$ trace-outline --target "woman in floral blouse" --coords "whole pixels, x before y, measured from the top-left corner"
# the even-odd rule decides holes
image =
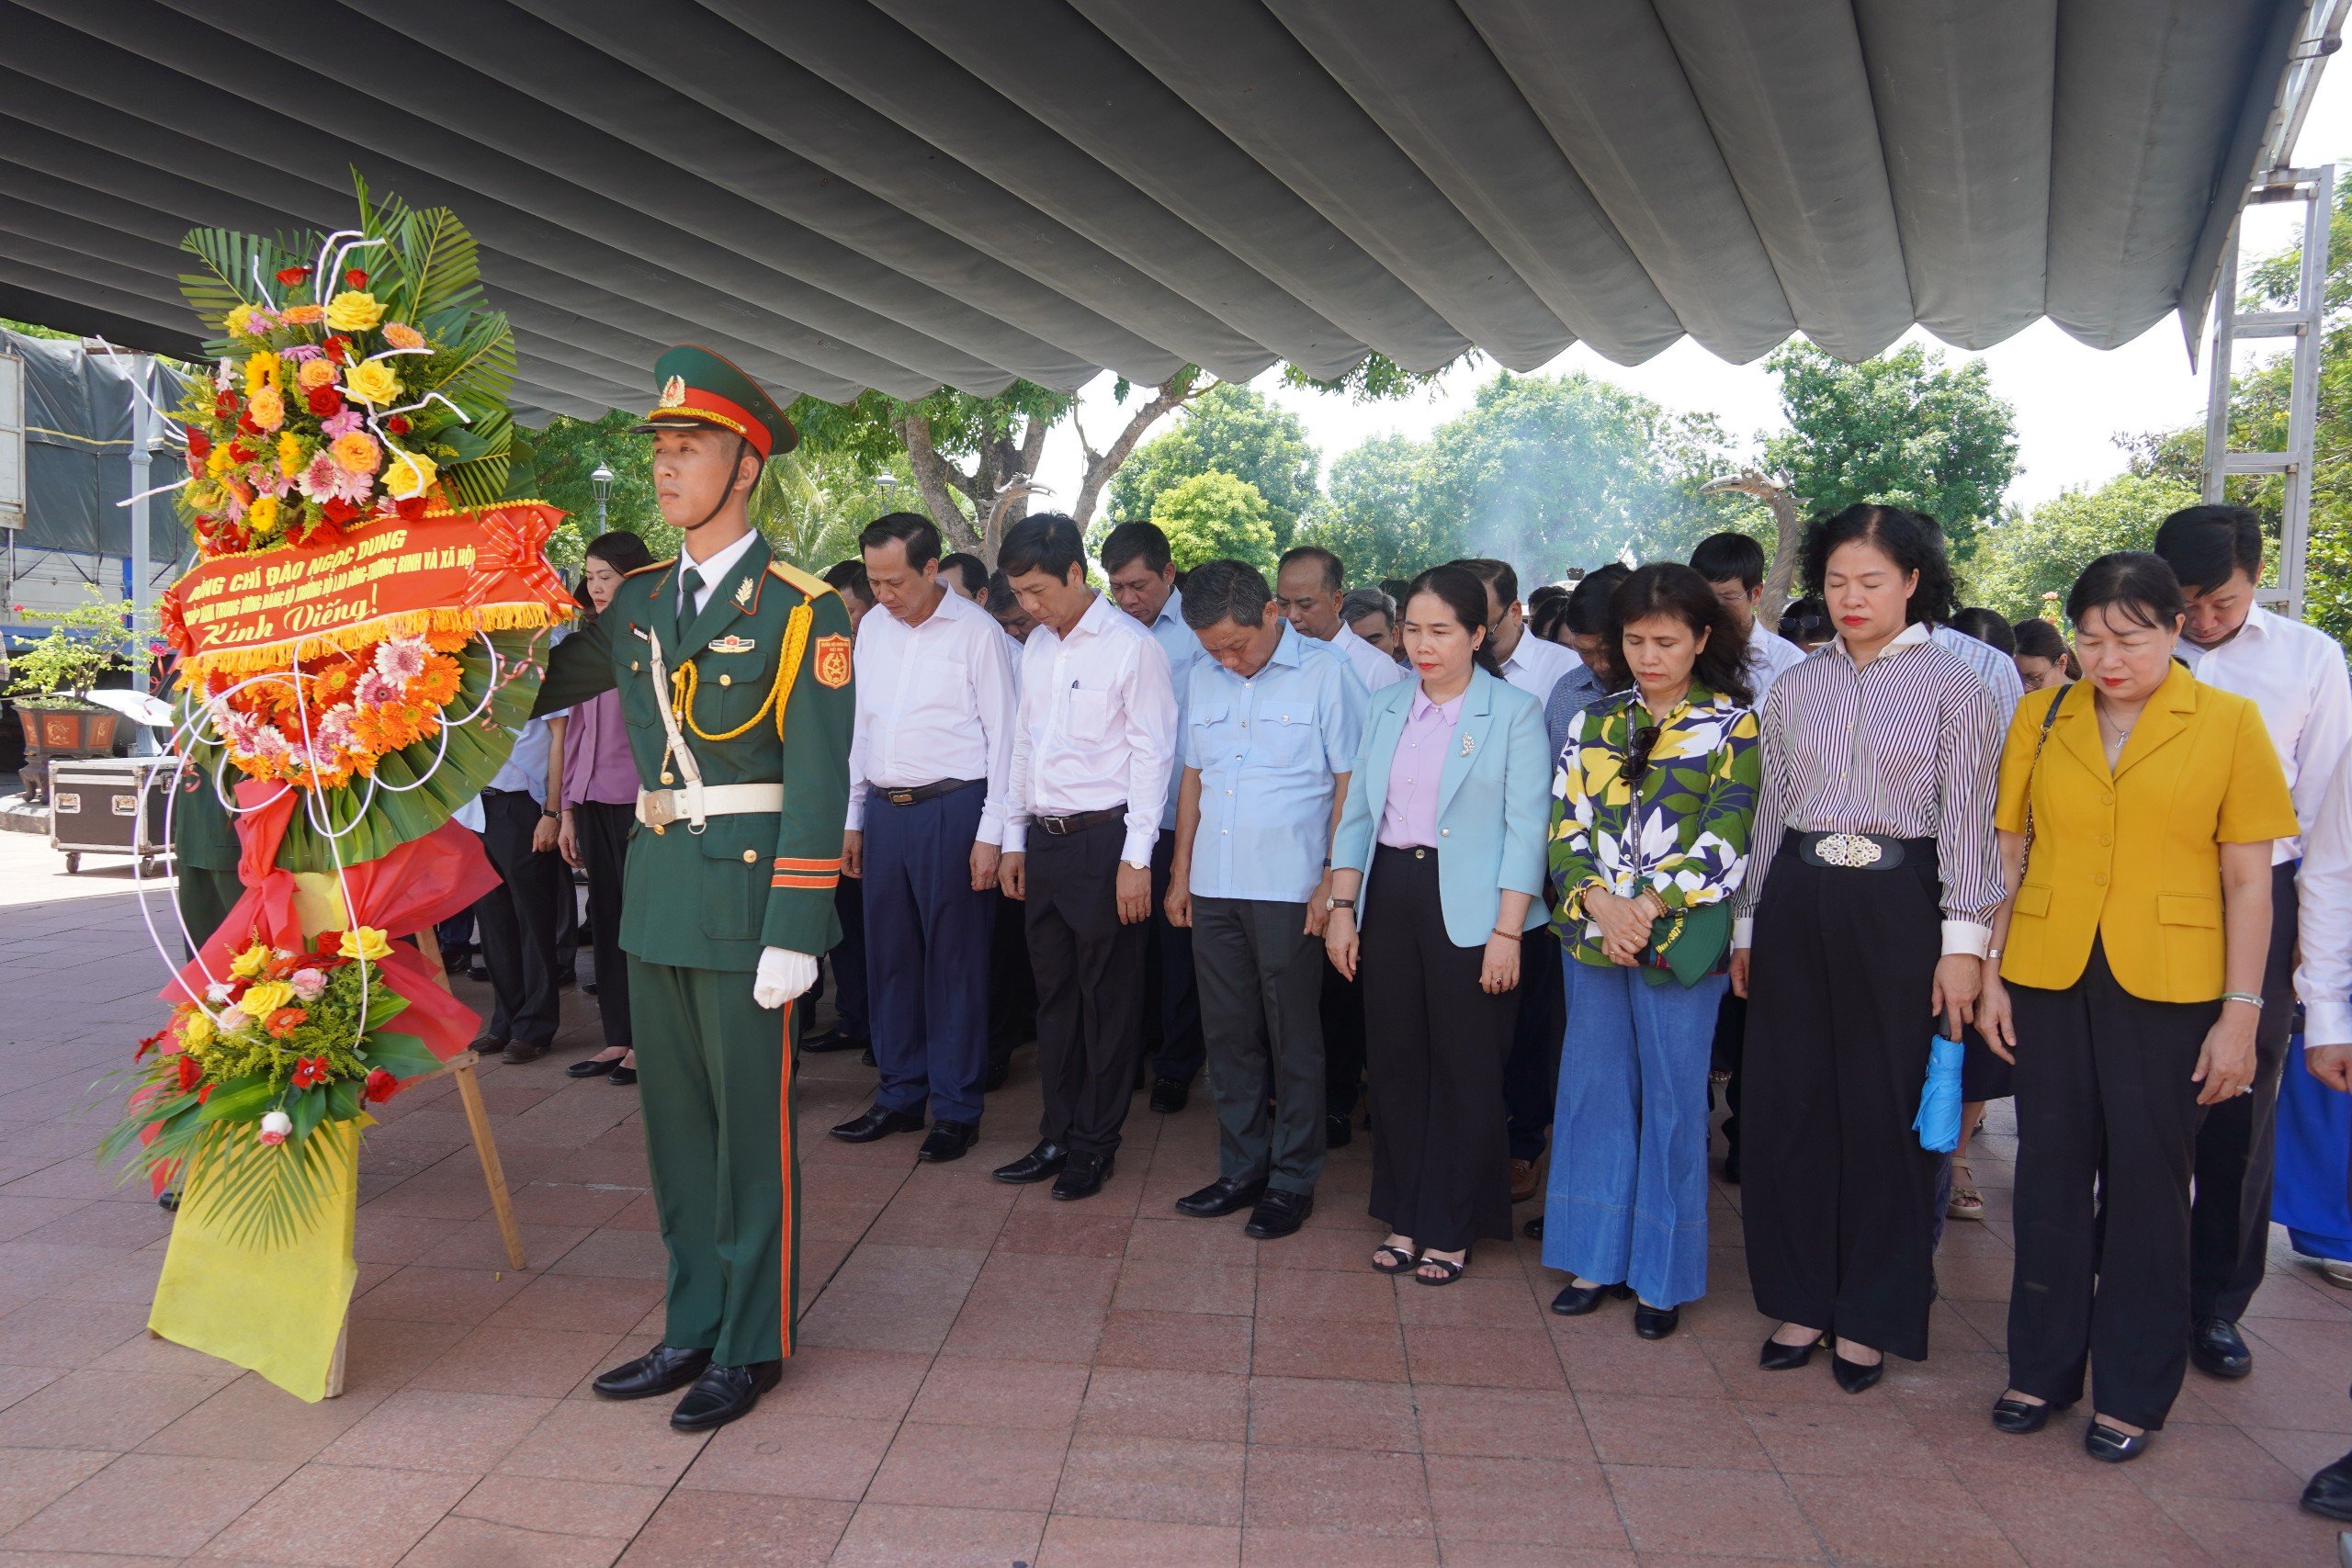
[[[1671,563],[1642,567],[1611,597],[1606,638],[1636,689],[1596,703],[1577,716],[1558,762],[1550,850],[1568,1001],[1544,1237],[1544,1262],[1572,1276],[1552,1304],[1564,1316],[1590,1313],[1607,1297],[1635,1295],[1634,1331],[1648,1339],[1674,1333],[1680,1305],[1706,1288],[1708,1075],[1714,1021],[1724,989],[1731,897],[1743,876],[1760,773],[1743,639],[1702,576]]]

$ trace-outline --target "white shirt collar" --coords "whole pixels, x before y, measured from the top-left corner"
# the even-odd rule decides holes
[[[703,593],[707,597],[749,550],[760,536],[754,528],[706,560],[696,561],[682,544],[678,568],[680,579],[690,567],[697,573],[704,585]]]

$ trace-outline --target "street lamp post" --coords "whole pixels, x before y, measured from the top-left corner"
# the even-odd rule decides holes
[[[590,479],[596,507],[595,534],[600,535],[606,530],[606,503],[616,475],[601,459],[591,474]]]

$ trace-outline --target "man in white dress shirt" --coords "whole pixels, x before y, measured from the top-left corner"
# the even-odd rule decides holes
[[[1164,908],[1174,852],[1177,802],[1173,777],[1152,854],[1152,901],[1145,980],[1145,1025],[1150,1061],[1150,1106],[1156,1112],[1171,1113],[1182,1110],[1206,1059],[1194,972],[1192,931],[1170,924]],[[1157,525],[1133,520],[1113,527],[1098,550],[1112,602],[1148,629],[1167,658],[1177,706],[1177,734],[1182,735],[1191,668],[1204,655],[1198,637],[1182,620],[1182,598],[1169,541]]]
[[[2352,736],[2352,685],[2341,647],[2317,630],[2275,615],[2254,603],[2262,574],[2263,531],[2258,517],[2243,507],[2210,504],[2177,511],[2159,526],[2154,548],[2180,579],[2188,608],[2179,651],[2199,682],[2252,699],[2264,716],[2303,827],[2309,832]],[[2266,1262],[2274,1168],[2276,1109],[2293,1009],[2292,960],[2298,924],[2297,871],[2303,852],[2300,840],[2279,840],[2273,849],[2273,921],[2252,1091],[2209,1109],[2198,1133],[2191,1242],[2191,1363],[2213,1377],[2245,1377],[2252,1357],[2235,1325],[2261,1280]]]
[[[870,523],[860,534],[861,552],[877,614],[865,615],[857,630],[855,657],[865,677],[858,685],[842,871],[863,882],[869,1014],[879,1083],[870,1109],[831,1131],[835,1139],[862,1144],[924,1127],[926,1107],[934,1123],[917,1157],[934,1163],[960,1158],[976,1139],[989,1066],[989,953],[1012,751],[1014,692],[1003,635],[983,607],[949,590],[940,572],[940,536],[928,516],[895,512]]]
[[[1696,546],[1688,563],[1707,581],[1746,640],[1747,671],[1756,709],[1761,709],[1767,691],[1781,673],[1806,657],[1803,649],[1758,622],[1755,612],[1761,596],[1766,562],[1760,543],[1747,535],[1728,531],[1711,536]]]
[[[1024,644],[1001,878],[1005,894],[1026,904],[1025,928],[1037,984],[1039,1069],[1044,1099],[1039,1144],[1027,1156],[993,1172],[999,1179],[1021,1185],[1053,1179],[1056,1199],[1091,1197],[1111,1173],[1142,1043],[1142,983],[1152,892],[1151,858],[1175,755],[1176,706],[1165,653],[1141,623],[1096,593],[1087,581],[1082,534],[1069,516],[1044,513],[1011,527],[1000,550],[1000,565],[1038,626]]]

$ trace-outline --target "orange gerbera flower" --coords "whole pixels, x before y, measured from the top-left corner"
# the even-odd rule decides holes
[[[467,628],[436,626],[427,633],[427,645],[438,653],[452,654],[464,650],[473,639],[474,633]]]
[[[457,697],[461,678],[461,666],[453,659],[437,655],[428,659],[425,670],[410,686],[410,694],[417,700],[437,708],[447,705]]]

